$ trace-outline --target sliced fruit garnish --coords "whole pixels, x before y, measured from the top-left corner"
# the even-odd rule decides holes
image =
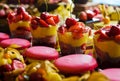
[[[23,63],[18,60],[13,60],[12,62],[12,66],[13,70],[20,69],[20,68],[24,68],[25,67]]]
[[[60,33],[64,34],[67,30],[65,26],[63,25],[59,27],[58,30]]]
[[[56,24],[60,21],[60,19],[58,15],[56,16],[57,15],[53,16],[55,15],[52,16]]]
[[[49,25],[42,19],[39,20],[40,26],[46,27],[49,27]]]
[[[43,12],[42,14],[41,12],[40,18],[44,20],[48,19],[50,16],[51,15],[47,12]]]
[[[30,15],[26,12],[24,12],[23,15],[23,20],[26,21],[30,21],[32,19],[31,15]]]
[[[49,17],[51,18],[46,19],[46,22],[51,25],[55,26],[56,24],[53,18],[54,17]]]
[[[78,22],[73,18],[67,18],[65,22],[66,26],[69,28],[71,26],[76,24]]]

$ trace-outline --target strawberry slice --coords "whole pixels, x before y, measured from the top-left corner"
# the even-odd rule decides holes
[[[64,34],[67,30],[65,26],[63,25],[59,27],[58,30],[60,33]]]
[[[46,19],[46,22],[51,25],[55,26],[56,24],[53,18],[54,17],[49,17],[51,18]]]
[[[58,16],[53,15],[52,17],[53,17],[55,23],[57,24],[60,20],[59,16],[57,15]]]
[[[69,28],[71,26],[76,24],[77,22],[75,19],[71,18],[67,18],[65,22],[66,26]]]
[[[49,27],[49,25],[42,19],[39,20],[40,26],[46,27]]]
[[[13,70],[20,69],[20,68],[24,68],[25,67],[23,63],[18,60],[13,60],[12,62],[12,66]]]
[[[47,12],[43,12],[42,14],[41,12],[40,18],[44,20],[48,19],[50,16],[51,15]]]

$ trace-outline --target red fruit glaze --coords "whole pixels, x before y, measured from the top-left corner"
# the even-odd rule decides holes
[[[71,26],[76,24],[77,22],[75,19],[71,18],[67,18],[65,22],[66,26],[69,28]]]

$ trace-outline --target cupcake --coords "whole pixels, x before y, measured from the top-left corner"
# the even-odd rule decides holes
[[[90,33],[91,28],[90,30],[90,28],[85,26],[85,24],[81,22],[77,22],[75,19],[71,18],[67,18],[65,22],[65,25],[60,26],[58,30],[58,37],[61,53],[62,55],[73,54],[77,53],[81,53],[83,54],[85,52],[86,48],[87,41]]]
[[[11,48],[4,48],[6,49],[0,48],[0,60],[1,58],[0,65],[0,77],[2,81],[15,81],[15,79],[18,74],[23,72],[26,66],[24,62],[23,56],[15,49]]]
[[[29,48],[24,52],[24,56],[25,56],[27,61],[27,65],[26,69],[24,73],[18,76],[16,80],[19,81],[27,81],[25,80],[32,81],[41,81],[39,80],[44,81],[62,81],[62,79],[60,75],[58,74],[58,70],[54,65],[52,62],[54,60],[58,58],[58,53],[54,48],[43,46],[34,46]],[[25,76],[27,77],[24,77]]]
[[[8,21],[11,34],[12,37],[14,38],[18,37],[16,38],[23,38],[31,41],[31,34],[30,30],[32,30],[30,28],[31,16],[27,13],[23,7],[18,7],[16,10],[16,11],[9,13],[8,17]]]
[[[33,43],[32,41],[33,45],[33,46],[38,45],[47,46],[55,48],[57,48],[57,43],[58,45],[57,40],[57,32],[59,20],[59,16],[57,15],[53,15],[46,12],[42,12],[44,13],[41,13],[40,17],[33,17],[32,21],[31,22],[32,30],[31,31],[33,38]]]
[[[93,39],[94,40],[94,44],[95,52],[97,54],[95,54],[98,61],[99,67],[102,68],[118,67],[120,67],[119,62],[120,64],[120,44],[119,46],[120,42],[120,25],[109,25],[111,26],[106,26],[96,31]]]
[[[0,32],[0,43],[2,40],[9,39],[11,37],[7,34],[2,32]]]
[[[69,77],[78,76],[80,79],[80,75],[82,78],[82,75],[86,74],[86,76],[87,74],[86,79],[83,80],[87,81],[87,79],[89,76],[89,72],[92,71],[90,72],[94,71],[94,70],[97,66],[97,62],[96,61],[92,56],[83,54],[73,54],[71,55],[67,55],[59,58],[54,61],[54,65],[57,67],[60,72],[61,75],[62,73],[65,77],[64,76],[63,80],[64,81],[64,78],[65,79]],[[66,81],[79,81],[77,80],[83,81],[79,79],[75,80],[70,80],[72,79],[68,80],[65,80]]]

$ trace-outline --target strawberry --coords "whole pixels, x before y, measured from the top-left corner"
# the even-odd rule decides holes
[[[38,26],[38,22],[36,20],[32,20],[31,23],[31,25],[32,29],[36,29]]]
[[[56,24],[60,21],[60,19],[58,15],[56,16],[52,15],[54,16],[52,16]]]
[[[17,14],[21,14],[21,13],[25,12],[25,8],[23,7],[18,7],[17,10]]]
[[[28,21],[30,21],[32,17],[26,12],[24,12],[23,15],[23,20]]]
[[[39,20],[40,25],[45,27],[49,27],[49,25],[42,19]]]
[[[48,19],[50,16],[48,12],[43,12],[42,14],[41,12],[40,18],[44,20]]]
[[[18,60],[13,60],[12,65],[13,70],[20,69],[20,68],[24,68],[25,67],[23,63]]]
[[[54,17],[49,17],[51,18],[46,19],[46,22],[51,25],[55,26],[56,24],[53,18]]]
[[[67,18],[65,22],[66,26],[69,28],[71,26],[76,24],[77,22],[75,19],[71,18]]]
[[[21,14],[17,15],[16,16],[15,22],[17,22],[23,19],[23,15]]]
[[[59,27],[58,30],[60,33],[64,34],[67,30],[65,26],[63,25]]]

